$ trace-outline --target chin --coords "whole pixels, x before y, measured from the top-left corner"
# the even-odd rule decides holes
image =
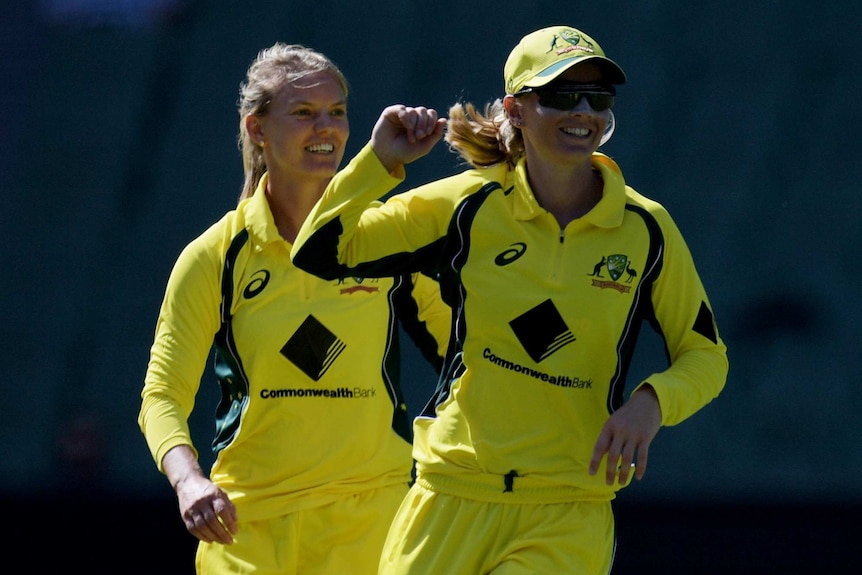
[[[312,166],[308,166],[307,173],[318,175],[316,176],[330,177],[334,176],[338,169],[338,163],[333,161],[329,162],[319,162]]]

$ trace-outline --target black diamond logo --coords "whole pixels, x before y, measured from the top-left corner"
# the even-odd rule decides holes
[[[524,348],[532,359],[538,363],[576,339],[567,326],[552,301],[548,299],[510,322],[511,327]]]
[[[312,379],[317,382],[325,373],[347,346],[313,316],[309,315],[293,335],[281,349],[281,354],[294,364]]]

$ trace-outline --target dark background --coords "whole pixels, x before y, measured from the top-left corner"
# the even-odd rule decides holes
[[[30,572],[52,572],[58,566],[78,565],[92,573],[192,573],[194,541],[181,525],[173,492],[155,467],[136,423],[142,381],[165,280],[181,247],[234,206],[242,184],[242,161],[236,145],[238,86],[256,52],[277,40],[307,44],[331,56],[351,81],[349,158],[365,143],[380,109],[391,103],[424,104],[445,112],[457,99],[483,104],[503,94],[502,65],[509,51],[525,33],[552,24],[570,24],[592,35],[629,75],[616,100],[617,132],[603,150],[619,162],[630,186],[668,206],[691,247],[729,350],[731,369],[725,390],[715,402],[678,427],[662,429],[651,449],[649,473],[617,498],[619,546],[615,573],[778,573],[796,569],[819,573],[852,565],[854,530],[844,526],[862,512],[862,364],[858,356],[860,233],[862,20],[858,1],[811,2],[767,0],[604,2],[329,1],[103,0],[0,1],[0,185],[7,205],[0,212],[0,294],[6,310],[0,333],[4,373],[0,433],[0,502],[12,544],[32,547]],[[208,372],[191,422],[207,466],[216,386]],[[408,186],[462,169],[457,158],[442,145],[408,170]],[[419,409],[435,378],[410,348],[404,365],[411,410]],[[663,367],[657,341],[646,333],[629,383]]]

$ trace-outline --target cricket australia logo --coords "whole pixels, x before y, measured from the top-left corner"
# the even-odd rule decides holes
[[[622,293],[629,293],[632,287],[624,284],[631,284],[638,275],[636,270],[631,267],[631,263],[627,255],[619,254],[613,254],[606,256],[602,256],[601,260],[594,265],[592,273],[587,274],[593,278],[592,285],[601,289],[614,289]],[[607,272],[609,279],[601,273]],[[618,282],[625,275],[623,283]]]
[[[594,45],[588,40],[573,29],[565,29],[561,31],[562,40],[567,44],[559,44],[560,36],[554,34],[550,44],[548,52],[555,51],[558,56],[574,51],[581,51],[591,53],[595,53]]]

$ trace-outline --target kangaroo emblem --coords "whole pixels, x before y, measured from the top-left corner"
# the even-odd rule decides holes
[[[595,265],[592,273],[587,275],[591,276],[603,278],[601,271],[602,267],[607,263],[607,259],[603,255],[601,261],[596,264]]]

